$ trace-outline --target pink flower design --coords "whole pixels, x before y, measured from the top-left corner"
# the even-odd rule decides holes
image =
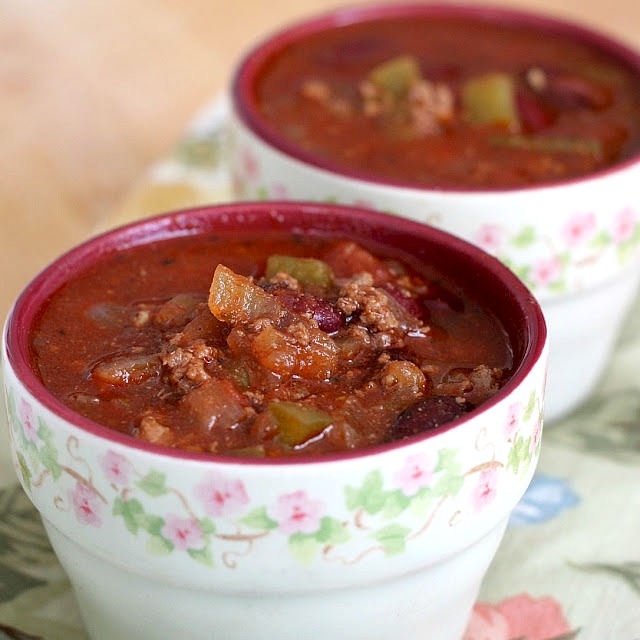
[[[101,527],[103,523],[103,513],[104,505],[97,493],[93,488],[82,482],[77,481],[73,489],[69,491],[70,498],[73,506],[76,518],[80,523],[90,525],[96,527]]]
[[[533,454],[536,450],[540,442],[542,434],[542,421],[538,420],[535,424],[533,430],[531,438],[530,447],[530,453]]]
[[[592,212],[574,214],[565,225],[562,230],[562,234],[566,243],[569,247],[573,247],[583,243],[593,234],[596,229],[596,215]]]
[[[518,429],[522,407],[521,402],[517,402],[509,406],[506,420],[504,429],[506,437],[510,440]]]
[[[475,509],[479,511],[486,507],[494,500],[497,493],[498,474],[496,468],[490,468],[481,472],[479,476],[478,482],[472,493],[472,503]]]
[[[234,515],[242,511],[243,507],[249,503],[249,499],[244,484],[239,480],[230,480],[217,473],[212,473],[205,482],[195,487],[195,496],[202,501],[206,513],[214,517]]]
[[[251,181],[256,180],[259,176],[259,165],[256,157],[250,149],[244,149],[241,156],[242,170],[247,179]]]
[[[434,471],[434,461],[425,453],[408,456],[401,470],[394,475],[394,480],[397,485],[406,496],[412,496],[416,494],[420,488],[428,486],[433,479]]]
[[[366,209],[373,209],[375,208],[373,204],[368,200],[364,199],[355,199],[353,203],[353,206]]]
[[[272,191],[271,196],[272,194],[273,199],[279,199],[283,200],[288,198],[288,187],[282,183],[278,182],[272,184]]]
[[[531,279],[538,286],[543,287],[548,285],[559,278],[562,270],[560,261],[556,258],[551,258],[546,260],[542,260],[532,266]]]
[[[512,640],[517,637],[526,640],[549,640],[571,633],[571,628],[564,616],[560,603],[550,597],[535,599],[528,594],[520,594],[504,600],[496,605],[481,603],[475,605],[466,631],[463,640]]]
[[[297,533],[312,534],[320,528],[320,519],[326,510],[324,503],[318,500],[314,500],[308,497],[305,491],[300,490],[279,497],[275,505],[271,505],[267,510],[268,515],[279,523],[278,530],[288,536]]]
[[[638,217],[635,211],[630,207],[626,207],[617,215],[614,222],[613,237],[615,242],[619,244],[631,238],[638,223]]]
[[[173,514],[168,514],[165,519],[165,524],[160,531],[164,537],[173,543],[174,547],[179,550],[196,549],[202,549],[205,544],[203,533],[196,519],[194,518],[181,518]]]
[[[18,412],[18,416],[23,425],[25,437],[30,441],[35,443],[39,441],[38,431],[35,423],[35,419],[32,406],[25,400],[21,399]]]
[[[230,179],[232,192],[237,195],[244,193],[244,182],[239,172],[234,171],[230,171]]]
[[[100,460],[101,467],[108,481],[115,484],[126,485],[128,484],[131,471],[131,463],[122,455],[113,451],[109,450]]]
[[[502,244],[504,239],[504,232],[503,228],[497,225],[487,224],[479,228],[475,240],[482,248],[491,253],[496,253]]]

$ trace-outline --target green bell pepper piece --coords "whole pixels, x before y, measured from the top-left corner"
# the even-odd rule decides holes
[[[288,446],[298,446],[319,435],[332,421],[332,416],[320,410],[311,407],[307,407],[295,402],[285,401],[271,402],[268,408],[278,427],[280,440]]]
[[[271,278],[279,272],[283,272],[294,278],[304,287],[312,286],[329,287],[333,281],[333,274],[329,265],[321,260],[313,258],[306,258],[282,255],[275,255],[269,257],[267,261],[266,270],[266,277]]]

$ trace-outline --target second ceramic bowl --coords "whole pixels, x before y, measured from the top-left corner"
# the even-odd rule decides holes
[[[288,57],[304,60],[306,42],[315,42],[311,57],[343,81],[347,66],[403,53],[412,33],[430,22],[453,25],[459,30],[464,23],[475,25],[476,35],[467,37],[475,46],[462,48],[456,33],[446,37],[442,28],[435,44],[452,59],[431,64],[426,53],[421,60],[423,69],[444,81],[465,68],[458,51],[471,50],[475,59],[468,63],[477,74],[487,53],[481,42],[497,45],[503,31],[537,34],[538,48],[528,58],[511,42],[499,69],[517,73],[516,65],[534,67],[538,60],[547,68],[555,66],[543,79],[560,78],[559,84],[572,85],[575,91],[575,71],[563,70],[566,61],[542,58],[548,37],[581,51],[570,56],[588,59],[591,88],[602,89],[601,78],[593,80],[604,63],[612,65],[611,83],[604,88],[615,96],[622,83],[631,88],[628,135],[640,137],[640,59],[634,51],[604,35],[575,24],[545,16],[503,8],[449,4],[387,4],[344,9],[292,25],[257,45],[240,63],[233,84],[231,166],[237,196],[246,199],[283,199],[332,201],[369,207],[439,227],[480,246],[502,260],[526,283],[540,301],[549,326],[551,354],[546,413],[548,421],[561,418],[586,399],[601,379],[621,326],[638,289],[640,253],[640,160],[631,143],[619,161],[570,178],[549,180],[540,184],[509,185],[425,186],[344,165],[296,143],[297,123],[290,137],[266,118],[258,97],[267,72]],[[351,38],[360,26],[394,22],[386,31],[371,29],[367,37]],[[311,100],[323,100],[328,86],[313,82],[306,87]],[[389,33],[399,25],[403,29],[400,45],[389,45]],[[294,87],[315,77],[309,72],[302,78],[291,77],[286,84]],[[570,118],[580,120],[586,113],[572,104]],[[554,163],[554,158],[548,154],[539,162]],[[430,139],[425,140],[424,153],[430,154]],[[336,100],[332,108],[345,108]],[[311,126],[322,128],[319,118]]]

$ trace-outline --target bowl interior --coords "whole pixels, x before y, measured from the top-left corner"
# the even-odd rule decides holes
[[[347,236],[372,246],[378,245],[416,261],[424,262],[462,289],[467,295],[492,312],[505,328],[513,349],[513,375],[506,384],[485,406],[496,403],[520,383],[539,359],[546,342],[546,329],[541,310],[531,294],[515,275],[494,258],[466,242],[434,228],[385,214],[344,206],[307,203],[284,202],[280,203],[241,203],[181,211],[134,223],[92,239],[68,252],[42,271],[26,288],[16,302],[7,322],[5,340],[8,361],[22,383],[44,405],[70,422],[99,436],[127,442],[133,446],[145,448],[146,444],[95,424],[70,410],[45,389],[30,363],[30,333],[40,311],[47,300],[65,281],[100,257],[133,246],[178,236],[215,233],[235,235],[250,226],[254,231],[288,230],[302,234]],[[185,452],[172,451],[172,456],[190,455]]]
[[[258,97],[258,87],[264,75],[279,57],[286,55],[287,49],[311,36],[350,25],[399,18],[437,19],[446,18],[469,20],[513,27],[531,28],[563,37],[599,51],[615,63],[630,70],[640,80],[640,54],[625,44],[585,26],[551,16],[499,6],[432,3],[422,4],[411,3],[389,4],[382,3],[344,8],[295,23],[275,33],[249,51],[241,61],[234,75],[231,89],[233,109],[243,124],[262,141],[300,162],[346,177],[377,184],[413,188],[423,191],[439,190],[435,187],[422,186],[399,178],[390,178],[378,173],[340,164],[325,156],[306,150],[284,135],[262,115]],[[631,158],[625,158],[587,175],[601,175],[638,162],[638,153]],[[447,186],[446,191],[508,191],[520,188],[507,186],[497,187]],[[546,180],[542,186],[578,181],[578,178]],[[538,188],[535,184],[525,188]]]

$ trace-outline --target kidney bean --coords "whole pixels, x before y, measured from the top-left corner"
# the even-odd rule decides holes
[[[532,68],[527,71],[526,78],[528,85],[548,103],[560,109],[568,110],[579,108],[588,108],[596,110],[604,109],[611,104],[613,97],[611,89],[576,73],[560,71]]]
[[[531,93],[522,91],[516,91],[516,102],[518,113],[522,127],[525,131],[534,133],[543,130],[553,124],[555,117],[550,108],[542,103],[539,98]]]
[[[405,311],[416,318],[420,318],[424,315],[418,300],[414,297],[405,295],[401,289],[392,283],[386,283],[384,289]]]
[[[333,333],[345,325],[345,318],[341,311],[333,306],[331,303],[321,298],[309,293],[299,293],[288,289],[274,290],[274,293],[278,300],[290,310],[300,314],[310,315],[318,324],[319,329],[327,333]]]
[[[429,312],[446,311],[451,311],[460,312],[464,311],[464,303],[462,299],[453,292],[441,286],[434,282],[429,283],[427,292],[421,299],[422,304]]]
[[[401,413],[387,435],[387,440],[391,441],[411,437],[438,427],[464,415],[470,410],[466,403],[459,403],[453,396],[431,396],[415,403]]]

